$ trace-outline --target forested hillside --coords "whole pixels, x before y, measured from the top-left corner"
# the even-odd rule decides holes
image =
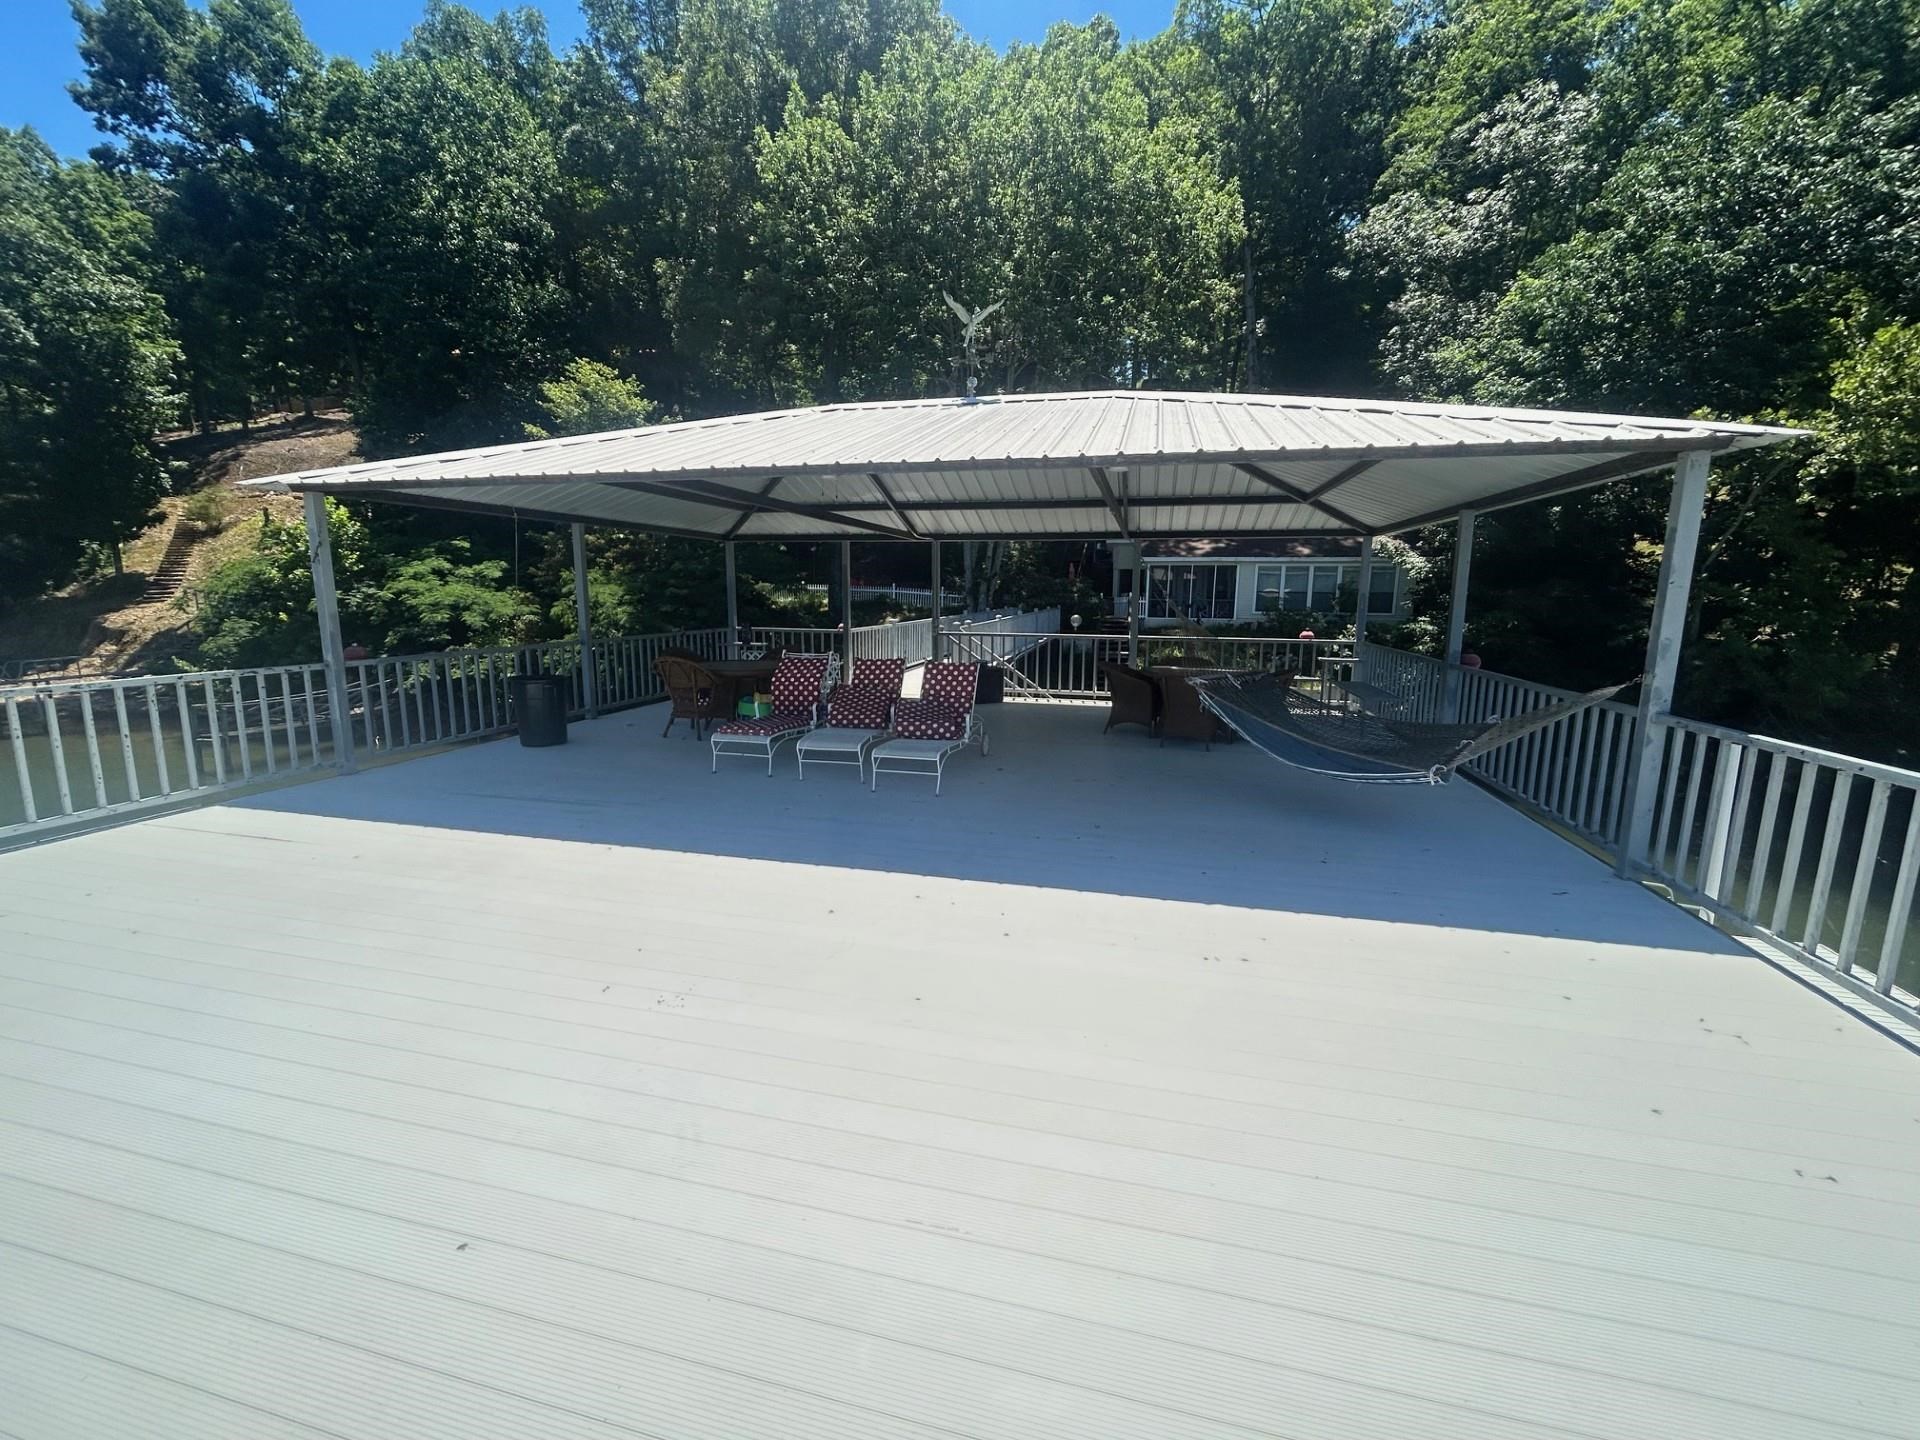
[[[959,389],[959,331],[940,294],[1007,303],[988,325],[984,391],[1133,386],[1395,395],[1774,420],[1813,427],[1818,439],[1717,470],[1683,710],[1887,752],[1906,744],[1920,665],[1920,0],[1189,0],[1163,35],[1127,45],[1101,20],[1001,54],[968,40],[927,0],[584,0],[587,41],[556,54],[530,11],[488,19],[436,2],[400,52],[365,66],[317,53],[285,0],[79,0],[75,96],[105,131],[92,162],[62,164],[30,134],[0,132],[0,590],[25,595],[69,579],[139,525],[169,481],[150,439],[167,422],[215,423],[323,393],[346,395],[369,454],[436,448],[628,420]],[[1617,679],[1636,670],[1662,499],[1646,482],[1492,518],[1475,577],[1474,642],[1489,664],[1547,680]],[[426,532],[421,553],[482,588],[500,586],[497,561]],[[476,611],[478,627],[539,624],[543,607],[510,598]]]

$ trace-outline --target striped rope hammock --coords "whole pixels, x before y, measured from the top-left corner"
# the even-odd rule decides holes
[[[1354,783],[1385,784],[1437,784],[1446,782],[1459,767],[1512,741],[1613,696],[1633,681],[1556,702],[1518,716],[1477,725],[1413,723],[1327,704],[1293,687],[1290,674],[1196,676],[1190,681],[1205,706],[1244,739],[1282,763],[1312,773]]]

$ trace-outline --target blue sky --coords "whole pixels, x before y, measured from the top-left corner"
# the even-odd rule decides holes
[[[64,87],[79,74],[77,32],[66,0],[11,0],[5,45],[0,47],[0,126],[32,124],[55,149],[70,155],[81,155],[98,139],[90,118],[73,104]],[[946,8],[971,35],[1002,46],[1014,40],[1037,40],[1057,20],[1083,23],[1100,12],[1112,16],[1127,37],[1151,35],[1164,28],[1170,20],[1174,0],[945,0]],[[377,51],[396,49],[419,16],[421,4],[411,0],[293,0],[308,34],[323,51],[367,60]],[[537,0],[537,7],[547,14],[555,44],[562,47],[579,37],[582,28],[575,0]],[[502,6],[495,0],[467,0],[471,7],[491,15]]]

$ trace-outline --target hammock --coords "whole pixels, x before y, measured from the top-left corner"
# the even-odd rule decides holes
[[[1612,697],[1633,681],[1563,700],[1512,718],[1475,725],[1414,723],[1329,705],[1291,686],[1291,676],[1263,674],[1197,677],[1189,681],[1205,706],[1244,739],[1282,763],[1313,773],[1358,784],[1443,784],[1461,766],[1524,735]]]

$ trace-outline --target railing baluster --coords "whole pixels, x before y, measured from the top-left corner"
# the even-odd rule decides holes
[[[158,693],[155,680],[149,677],[144,684],[150,742],[155,763],[158,792],[161,796],[170,796],[173,792],[162,724],[159,713]]]
[[[189,791],[196,791],[201,788],[200,774],[195,742],[192,731],[190,694],[184,679],[177,679],[174,686],[177,718],[181,731],[188,786]]]
[[[1841,838],[1843,834],[1853,776],[1846,772],[1835,772],[1822,845],[1816,861],[1815,879],[1802,939],[1802,949],[1817,957]]]
[[[97,806],[104,808],[109,804],[104,777],[104,769],[99,745],[93,705],[93,691],[81,690],[78,695],[87,755]]]
[[[1744,764],[1744,748],[1723,741],[1718,745],[1699,866],[1696,871],[1697,889],[1717,901],[1732,839],[1731,832],[1737,776]]]
[[[208,738],[214,763],[216,785],[225,786],[227,779],[227,768],[225,752],[224,729],[216,696],[216,683],[214,677],[210,675],[204,679],[201,687],[207,715]]]
[[[133,749],[131,728],[125,698],[125,685],[116,682],[112,687],[118,738],[125,777],[128,803],[136,802],[144,798]]]
[[[1805,761],[1797,761],[1796,797],[1789,828],[1787,845],[1769,928],[1775,934],[1783,937],[1787,934],[1819,770],[1815,765]]]
[[[253,771],[251,752],[251,742],[245,716],[244,675],[236,671],[230,679],[233,709],[236,726],[237,748],[243,780],[251,780]]]
[[[1872,784],[1867,815],[1845,913],[1836,964],[1841,973],[1850,973],[1859,946],[1877,861],[1891,788],[1887,781],[1879,780]]]
[[[4,701],[6,721],[25,821],[29,823],[38,822],[39,816],[21,726],[21,720],[16,699],[9,695]]]
[[[1916,879],[1920,877],[1920,789],[1912,793],[1908,822],[1904,837],[1875,980],[1875,988],[1881,995],[1892,995],[1897,980],[1915,899]]]
[[[1714,891],[1715,898],[1730,901],[1739,878],[1739,860],[1744,848],[1747,817],[1750,809],[1751,795],[1757,771],[1759,755],[1756,747],[1739,747],[1741,755],[1723,862],[1723,878]],[[1729,871],[1734,876],[1730,882],[1724,877]]]
[[[1786,768],[1785,756],[1768,754],[1768,777],[1755,844],[1755,853],[1741,904],[1742,913],[1757,918],[1761,910],[1768,867],[1771,858]]]
[[[57,795],[63,815],[72,815],[74,810],[57,705],[51,692],[42,695],[43,713],[48,729],[49,745],[55,775]]]
[[[312,668],[304,668],[300,671],[303,707],[305,712],[312,763],[316,766],[322,764],[322,755],[317,698],[318,692],[315,685],[316,673]]]
[[[373,666],[378,691],[381,720],[381,747],[391,753],[392,749],[392,721],[386,672],[387,668],[386,663],[377,661]]]

